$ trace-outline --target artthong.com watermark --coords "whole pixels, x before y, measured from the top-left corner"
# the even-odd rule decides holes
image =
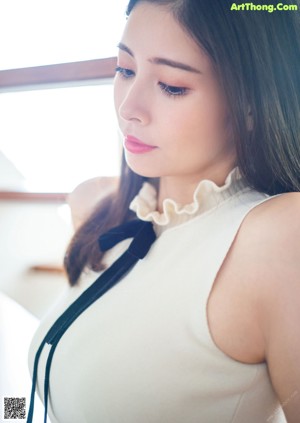
[[[294,5],[288,4],[279,3],[275,5],[256,4],[252,3],[248,2],[250,3],[242,3],[238,4],[236,3],[232,3],[231,6],[230,10],[233,11],[266,11],[270,13],[277,11],[281,12],[282,11],[297,11],[298,9],[298,5]]]

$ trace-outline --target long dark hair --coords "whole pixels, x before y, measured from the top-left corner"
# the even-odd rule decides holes
[[[300,9],[299,0],[285,1],[285,5],[296,5],[299,10],[270,11],[231,10],[232,1],[227,0],[130,0],[127,9],[128,16],[138,3],[145,2],[168,7],[173,16],[186,31],[210,57],[227,97],[237,154],[237,165],[250,186],[259,191],[272,195],[285,192],[300,191]],[[147,179],[151,184],[151,179],[135,174],[127,165],[123,154],[120,181],[116,191],[102,200],[90,217],[75,234],[70,244],[65,257],[65,266],[71,286],[76,283],[86,265],[96,271],[103,270],[102,255],[98,246],[98,237],[110,228],[133,218],[134,214],[129,209],[129,204]],[[264,5],[275,6],[276,1],[264,1]]]

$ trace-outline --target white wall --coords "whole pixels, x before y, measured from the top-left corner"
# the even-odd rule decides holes
[[[65,250],[72,233],[68,206],[59,204],[49,204],[33,202],[29,203],[13,201],[0,201],[0,290],[15,300],[40,319],[66,288],[68,283],[65,276],[60,274],[28,271],[31,266],[41,264],[61,266]]]

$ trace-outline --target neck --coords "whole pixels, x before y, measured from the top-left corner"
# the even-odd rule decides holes
[[[201,181],[206,179],[214,182],[219,186],[224,185],[226,178],[230,172],[235,166],[234,164],[229,165],[221,167],[204,169],[195,175],[167,176],[160,177],[158,185],[158,197],[157,210],[162,213],[163,209],[163,203],[164,199],[169,198],[173,199],[177,203],[183,205],[192,203],[194,191]]]

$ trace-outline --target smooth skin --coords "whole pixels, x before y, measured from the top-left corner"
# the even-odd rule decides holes
[[[226,177],[236,162],[236,153],[231,138],[231,131],[227,105],[209,58],[176,22],[166,7],[141,2],[130,14],[119,48],[118,69],[115,81],[115,105],[121,131],[124,136],[131,135],[157,148],[148,153],[137,155],[124,150],[128,167],[138,174],[158,179],[158,210],[162,212],[162,203],[165,198],[172,198],[180,204],[192,203],[193,193],[200,180],[209,179],[222,186]],[[246,363],[267,363],[272,383],[284,410],[288,423],[299,423],[300,419],[300,208],[300,193],[287,193],[269,200],[253,209],[244,220],[215,281],[207,306],[208,320],[212,338],[223,352],[234,359]]]

